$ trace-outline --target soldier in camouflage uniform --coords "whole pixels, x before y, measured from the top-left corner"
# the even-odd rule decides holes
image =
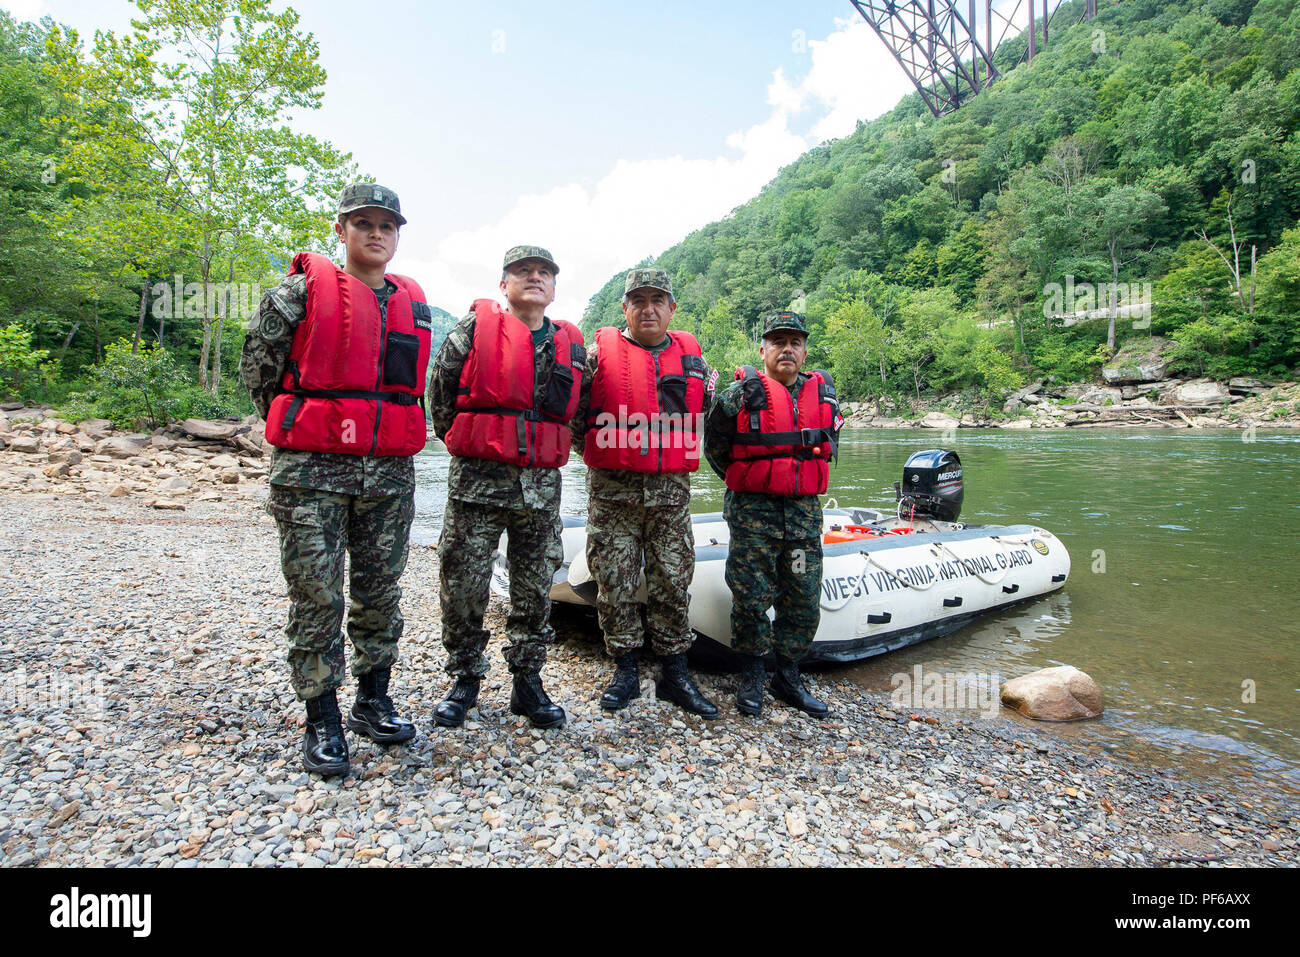
[[[597,447],[604,448],[633,434],[591,419],[598,411],[612,420],[629,409],[592,409],[593,381],[601,374],[601,389],[611,394],[623,377],[631,378],[630,368],[620,365],[620,351],[606,357],[598,352],[602,336],[622,348],[612,329],[597,332],[597,343],[588,353],[579,408],[571,426],[575,448],[583,450],[588,464],[587,562],[597,585],[597,610],[608,653],[617,662],[614,676],[600,699],[605,710],[620,710],[639,695],[638,657],[648,629],[651,644],[662,665],[662,675],[656,684],[656,696],[706,718],[717,717],[717,707],[702,696],[687,669],[686,656],[694,637],[688,620],[689,588],[694,572],[694,539],[689,512],[690,472],[699,466],[699,426],[717,378],[701,357],[682,372],[699,380],[699,407],[690,410],[690,432],[658,432],[658,441],[670,445],[676,437],[685,441],[685,471],[665,470],[662,455],[654,472],[654,453],[644,454],[645,470],[599,467]],[[676,306],[668,273],[657,269],[633,269],[626,275],[623,308],[628,328],[618,333],[628,342],[629,365],[642,357],[638,349],[655,356],[654,368],[659,369],[659,357],[686,337],[667,330]],[[650,385],[661,394],[642,397],[641,404],[666,411],[674,402],[663,394],[669,379],[662,386]],[[644,563],[647,596],[645,629],[636,595]],[[632,458],[640,466],[641,454]]]
[[[744,714],[761,715],[765,674],[764,656],[775,652],[777,666],[771,682],[772,695],[818,718],[828,715],[828,707],[807,692],[797,664],[807,653],[819,625],[822,576],[822,512],[818,495],[773,495],[727,489],[724,500],[724,516],[731,532],[725,579],[732,592],[732,648],[741,656],[742,668],[736,704]],[[807,323],[802,315],[783,311],[765,319],[761,354],[765,375],[784,384],[796,401],[807,378],[801,371],[806,357]],[[706,420],[704,450],[710,465],[724,481],[733,456],[738,417],[745,404],[740,380],[719,393]],[[775,623],[767,618],[768,608],[775,608]]]
[[[285,631],[291,682],[308,715],[304,747],[304,766],[323,775],[347,774],[349,763],[336,692],[345,680],[345,657],[341,629],[344,611],[344,552],[350,557],[348,634],[353,646],[352,673],[358,680],[357,700],[346,721],[351,729],[385,744],[410,740],[414,725],[398,716],[387,689],[404,623],[399,607],[399,580],[406,564],[409,532],[414,513],[414,470],[412,457],[333,454],[274,447],[271,454],[268,509],[279,529],[281,561],[291,603]],[[261,417],[266,418],[273,399],[280,391],[297,329],[307,316],[306,276],[295,272],[266,294],[248,327],[240,363],[240,375]],[[352,184],[342,191],[335,230],[347,249],[347,271],[373,288],[381,308],[398,289],[382,268],[394,255],[399,227],[405,223],[396,193],[373,184]]]
[[[503,653],[513,678],[511,711],[527,716],[536,727],[555,727],[563,724],[567,716],[546,694],[539,676],[556,633],[550,623],[549,588],[563,558],[560,515],[561,479],[559,469],[523,467],[505,462],[453,454],[448,476],[448,501],[439,545],[442,639],[448,653],[447,671],[455,680],[450,693],[435,709],[435,723],[449,728],[462,725],[467,711],[476,705],[481,681],[489,667],[485,651],[491,633],[482,626],[488,601],[492,554],[505,530],[510,574],[510,608],[506,625],[508,644]],[[541,404],[556,357],[554,322],[545,317],[545,308],[554,300],[555,278],[559,270],[549,251],[537,246],[517,246],[505,253],[500,287],[509,304],[509,312],[529,326],[533,336],[535,404]],[[474,343],[477,315],[472,310],[451,330],[434,363],[428,389],[428,403],[436,435],[445,441],[458,415],[456,404],[462,373]]]

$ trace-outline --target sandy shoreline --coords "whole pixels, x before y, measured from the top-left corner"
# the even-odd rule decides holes
[[[1165,863],[1294,864],[1298,859],[1295,809],[1094,755],[1015,722],[942,712],[905,713],[824,671],[811,680],[832,706],[832,718],[817,724],[773,702],[760,722],[735,715],[730,675],[704,674],[701,683],[725,713],[712,725],[655,700],[646,666],[642,699],[613,717],[595,703],[608,668],[597,643],[564,627],[545,674],[553,695],[570,713],[567,729],[540,733],[507,712],[508,680],[495,637],[479,718],[460,731],[432,730],[428,714],[447,686],[438,634],[435,550],[415,546],[404,582],[407,630],[394,685],[399,706],[418,721],[419,735],[408,747],[385,750],[350,736],[354,772],[329,784],[300,772],[300,710],[285,680],[280,630],[286,607],[272,524],[253,501],[188,502],[185,511],[157,512],[137,500],[0,492],[0,593],[8,610],[1,625],[0,844],[7,865],[312,866],[339,864],[837,865],[946,863],[972,866]]]

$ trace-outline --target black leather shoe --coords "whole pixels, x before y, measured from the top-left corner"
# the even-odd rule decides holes
[[[444,700],[437,705],[434,712],[435,724],[445,727],[459,727],[463,724],[468,710],[476,706],[480,685],[480,679],[475,677],[461,676],[456,679],[452,689]]]
[[[539,674],[534,671],[514,674],[512,697],[510,701],[510,710],[513,714],[526,716],[535,727],[542,728],[560,727],[565,723],[566,715],[562,708],[554,704],[549,698],[542,684]]]
[[[350,768],[348,750],[341,723],[341,718],[335,690],[331,690],[306,701],[307,719],[303,743],[304,765],[306,770],[327,777],[347,774]]]
[[[390,744],[407,741],[415,735],[415,727],[411,722],[400,717],[388,693],[390,668],[377,669],[358,678],[358,690],[353,707],[346,720],[347,727],[355,732],[365,735],[377,743]]]
[[[737,708],[741,713],[756,717],[761,716],[765,687],[765,667],[762,657],[754,655],[740,655],[742,661],[736,696]]]
[[[778,657],[776,670],[772,678],[771,689],[773,696],[815,718],[824,718],[828,716],[829,710],[826,704],[814,697],[807,691],[797,663]]]
[[[613,677],[601,697],[600,702],[601,707],[606,710],[620,710],[626,707],[632,699],[640,698],[640,687],[638,661],[638,652],[629,652],[615,658],[616,668]]]
[[[707,719],[717,718],[719,708],[704,697],[694,682],[687,667],[686,654],[682,654],[661,657],[662,675],[656,683],[656,697],[676,704],[684,710]]]

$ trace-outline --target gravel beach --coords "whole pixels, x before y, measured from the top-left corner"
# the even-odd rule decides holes
[[[811,676],[812,689],[832,705],[831,719],[817,723],[773,701],[760,721],[735,714],[731,675],[702,673],[701,686],[724,710],[711,724],[653,699],[652,664],[643,666],[643,697],[622,713],[608,716],[596,704],[609,667],[587,620],[566,615],[544,677],[570,719],[563,730],[540,732],[508,713],[509,678],[500,655],[502,605],[492,599],[492,666],[475,719],[459,730],[433,729],[428,716],[448,685],[438,633],[436,551],[415,545],[404,580],[406,629],[393,697],[420,730],[411,744],[386,750],[349,734],[354,773],[325,783],[299,766],[302,714],[286,679],[280,628],[287,610],[273,524],[254,499],[185,502],[184,510],[157,511],[137,498],[86,495],[66,485],[60,491],[0,491],[0,863],[11,866],[590,865],[594,866],[1051,865],[1296,865],[1300,815],[1281,795],[1241,793],[1087,752],[1020,722],[953,711],[903,711],[824,670]]]

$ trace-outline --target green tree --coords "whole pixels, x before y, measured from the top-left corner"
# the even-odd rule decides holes
[[[64,39],[61,64],[66,82],[82,90],[83,110],[68,121],[75,127],[77,146],[69,152],[69,167],[82,182],[143,206],[144,233],[137,222],[121,224],[123,245],[142,254],[154,244],[191,249],[203,288],[249,275],[260,279],[268,269],[267,252],[309,245],[311,237],[325,237],[330,220],[329,202],[350,171],[349,156],[308,135],[293,132],[289,125],[296,111],[319,108],[325,79],[314,36],[300,32],[295,10],[273,11],[268,0],[135,0],[143,16],[128,35],[98,34],[88,60],[81,61],[75,38]],[[198,372],[200,384],[216,394],[220,387],[220,343],[225,316],[212,296],[205,296]]]

